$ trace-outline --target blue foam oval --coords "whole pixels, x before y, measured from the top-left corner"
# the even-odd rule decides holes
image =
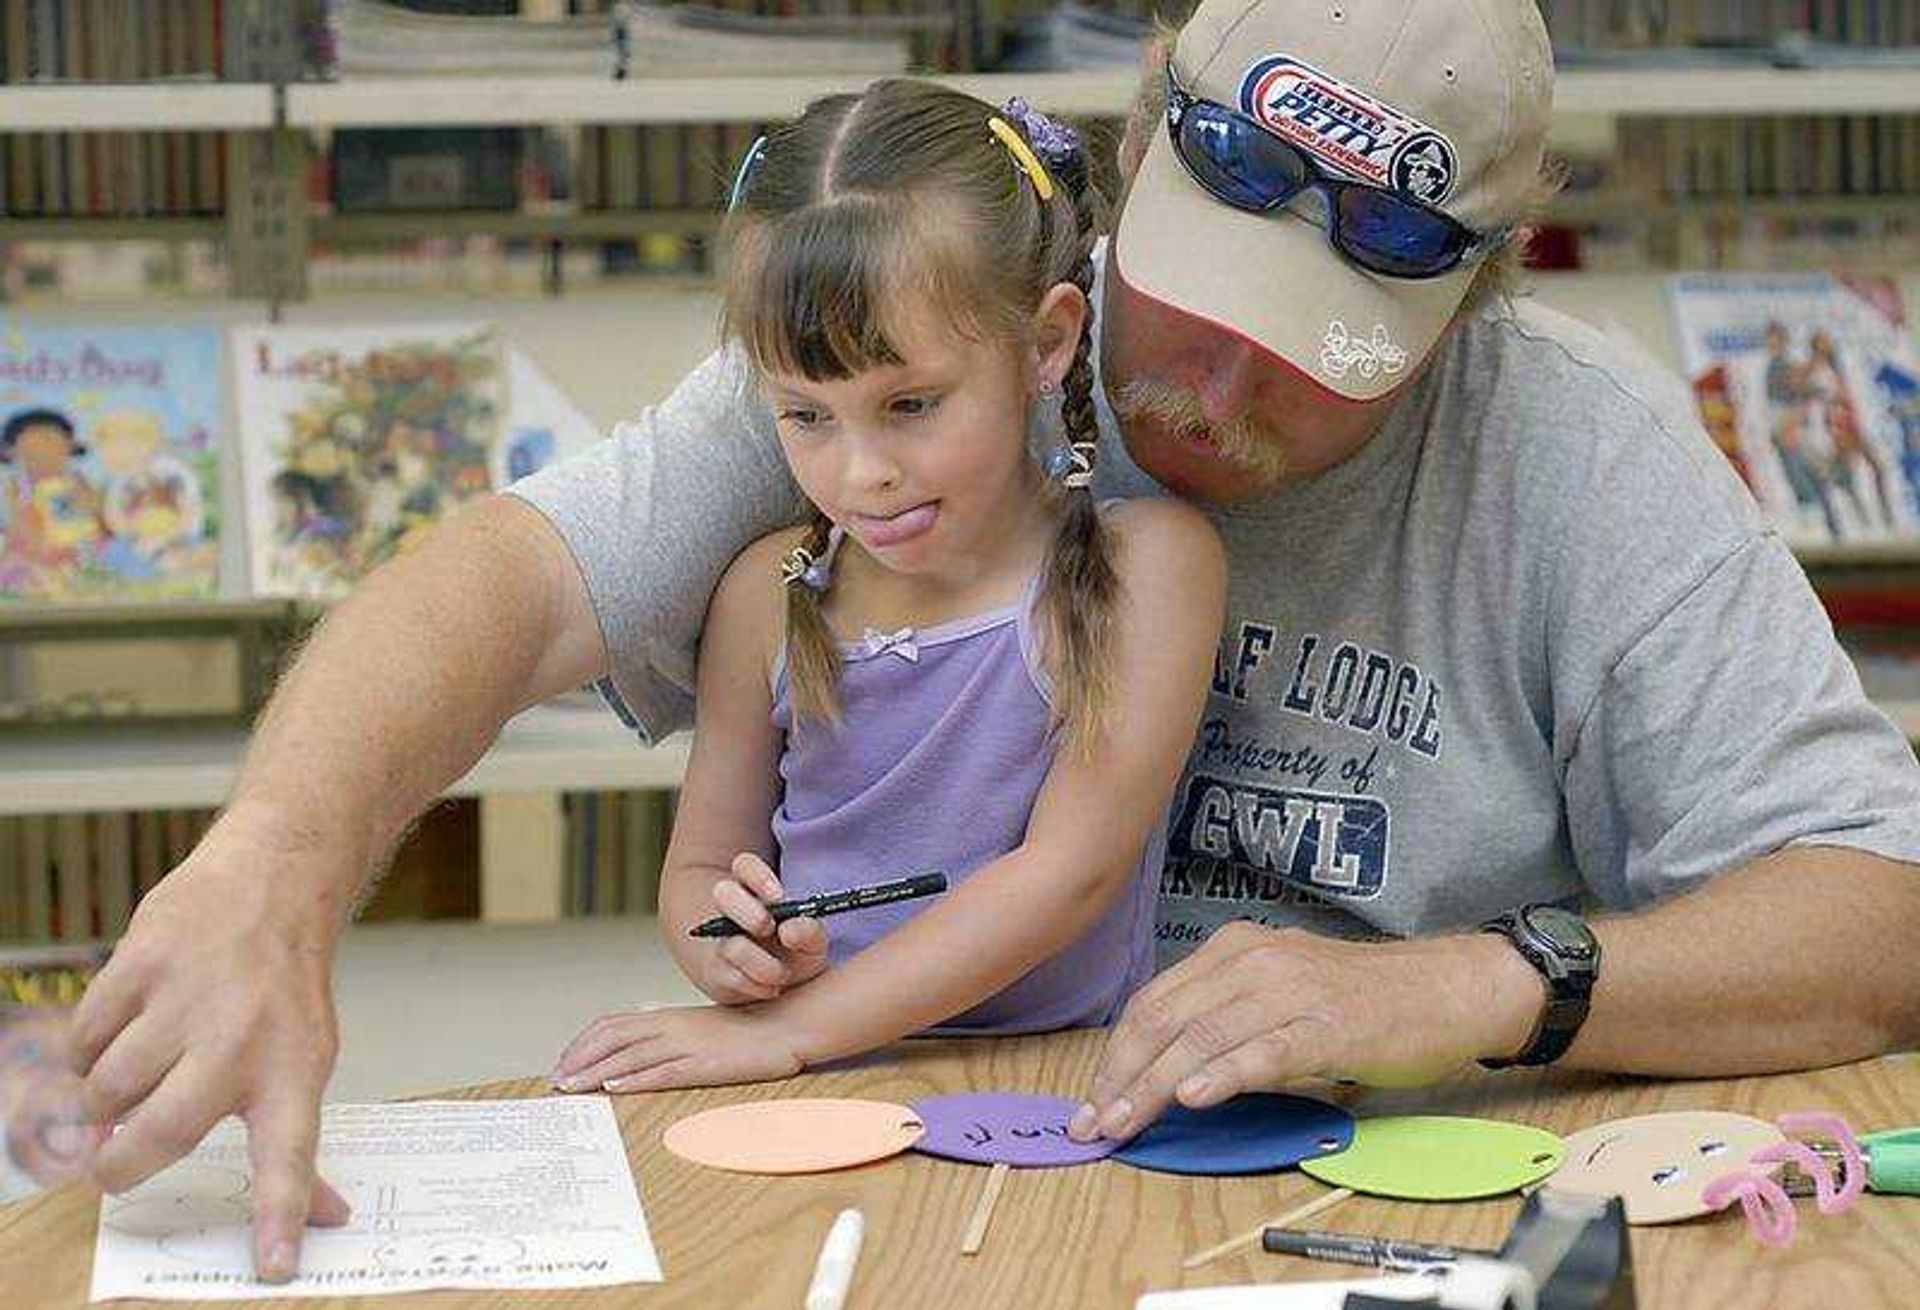
[[[1200,1175],[1234,1175],[1277,1171],[1307,1159],[1335,1154],[1349,1146],[1354,1132],[1354,1117],[1341,1107],[1311,1098],[1286,1094],[1252,1093],[1202,1111],[1175,1105],[1110,1158],[1136,1167],[1161,1172]]]

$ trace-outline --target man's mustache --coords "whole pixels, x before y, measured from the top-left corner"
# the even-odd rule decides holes
[[[1225,460],[1242,466],[1264,479],[1276,478],[1286,473],[1287,459],[1276,428],[1246,416],[1225,422],[1209,422],[1196,395],[1190,390],[1147,379],[1136,379],[1124,384],[1113,400],[1115,412],[1121,420],[1146,419],[1156,421],[1184,435],[1201,438],[1214,447]]]

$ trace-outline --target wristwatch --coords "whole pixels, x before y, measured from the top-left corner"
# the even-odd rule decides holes
[[[1586,1018],[1601,959],[1599,940],[1579,915],[1555,905],[1535,904],[1518,908],[1481,925],[1481,931],[1501,933],[1542,976],[1548,988],[1548,1001],[1542,1018],[1526,1048],[1513,1057],[1480,1059],[1483,1066],[1494,1070],[1511,1066],[1538,1066],[1550,1063],[1566,1053]]]

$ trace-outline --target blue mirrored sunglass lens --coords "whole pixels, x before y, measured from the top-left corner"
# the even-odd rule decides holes
[[[1290,147],[1249,122],[1226,113],[1207,103],[1195,104],[1181,120],[1178,144],[1184,161],[1210,191],[1230,204],[1256,211],[1271,208],[1297,193],[1308,177],[1299,157]]]
[[[1394,275],[1429,274],[1444,270],[1457,262],[1467,239],[1463,230],[1436,214],[1409,205],[1390,194],[1366,188],[1342,187],[1336,201],[1336,232],[1345,251],[1368,268]]]

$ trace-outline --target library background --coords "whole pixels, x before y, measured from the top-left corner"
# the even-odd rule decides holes
[[[932,71],[994,101],[1015,93],[1075,121],[1109,154],[1154,14],[1178,22],[1186,5],[1035,0],[726,0],[678,6],[578,0],[0,0],[0,694],[0,968],[17,996],[69,988],[147,890],[190,850],[233,781],[249,723],[290,651],[328,602],[451,508],[572,451],[667,390],[716,340],[711,241],[736,162],[764,123],[886,72]],[[1920,735],[1920,368],[1905,308],[1920,285],[1920,4],[1898,0],[1540,0],[1559,60],[1553,150],[1568,181],[1532,241],[1533,295],[1634,341],[1690,380],[1709,430],[1800,554],[1875,698],[1912,735]],[[644,748],[585,695],[524,714],[410,837],[364,918],[500,925],[649,914],[685,741]],[[1786,442],[1767,418],[1768,369],[1789,369],[1803,400]],[[639,924],[618,949],[653,951]]]

